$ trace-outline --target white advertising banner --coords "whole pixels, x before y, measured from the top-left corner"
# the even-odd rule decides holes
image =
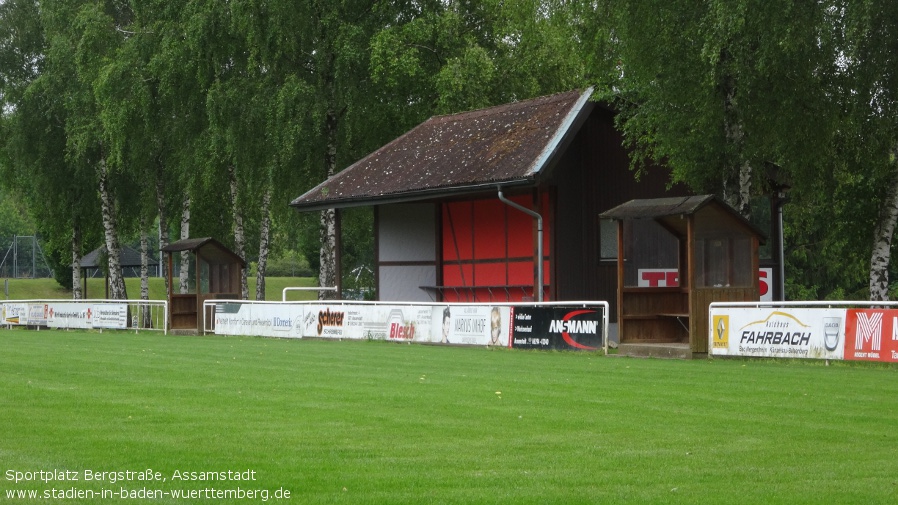
[[[127,303],[99,303],[94,305],[89,309],[91,312],[88,317],[93,328],[123,329],[127,328]]]
[[[431,329],[431,306],[365,305],[315,305],[305,305],[305,314],[303,318],[302,335],[306,337],[348,339],[363,339],[428,342]]]
[[[92,309],[89,304],[74,302],[70,303],[64,302],[50,302],[47,320],[47,326],[52,328],[75,329],[87,329],[92,328],[91,321]]]
[[[506,347],[510,345],[509,335],[510,335],[511,308],[507,306],[495,306],[480,305],[476,306],[434,306],[432,319],[436,322],[432,326],[430,341],[445,343],[475,345],[489,345]]]
[[[844,359],[846,309],[816,308],[793,308],[712,307],[709,345],[710,355],[791,358]]]
[[[23,303],[7,303],[3,303],[3,324],[8,325],[27,325],[27,306]]]
[[[46,326],[49,312],[49,307],[47,304],[39,303],[30,303],[28,306],[27,324],[35,326]]]
[[[294,304],[255,304],[233,303],[217,303],[214,319],[214,330],[216,334],[227,335],[245,335],[288,338],[302,338],[303,306]]]

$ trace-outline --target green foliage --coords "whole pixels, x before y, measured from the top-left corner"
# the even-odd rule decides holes
[[[282,251],[282,252],[276,256],[268,260],[266,271],[266,277],[315,277],[317,273],[312,270],[306,257],[294,250]],[[252,263],[250,275],[256,275],[256,263]]]
[[[789,297],[862,296],[866,289],[873,230],[896,166],[898,143],[896,2],[782,1],[611,0],[604,2],[549,0],[435,0],[392,2],[303,0],[296,2],[254,0],[169,2],[5,0],[0,7],[0,180],[32,217],[61,283],[66,284],[72,255],[87,252],[103,241],[96,170],[107,168],[121,238],[128,241],[158,218],[164,235],[177,236],[181,202],[191,197],[193,236],[213,236],[233,246],[236,214],[243,217],[247,260],[259,257],[263,194],[271,191],[272,247],[269,270],[290,263],[291,251],[299,251],[318,272],[320,239],[316,216],[297,216],[287,202],[432,115],[462,111],[593,85],[600,97],[616,105],[635,171],[664,170],[697,192],[729,192],[740,167],[751,166],[751,198],[764,197],[773,182],[792,186],[791,202],[785,206],[788,287]],[[344,284],[353,269],[374,267],[370,216],[348,212],[344,218]],[[227,178],[229,168],[236,174],[238,193],[232,203]],[[768,181],[767,161],[783,167],[777,181]],[[20,227],[17,216],[8,217],[0,228]]]

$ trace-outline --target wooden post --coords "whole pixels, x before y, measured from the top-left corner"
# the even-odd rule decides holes
[[[623,311],[624,303],[624,220],[617,220],[618,230],[617,237],[618,245],[617,266],[618,296],[617,318],[618,322],[618,337],[619,343],[623,343],[624,325]]]

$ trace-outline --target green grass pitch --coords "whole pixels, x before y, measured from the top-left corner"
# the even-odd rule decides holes
[[[895,503],[898,499],[898,371],[895,367],[804,361],[727,360],[674,361],[609,357],[589,353],[520,351],[364,342],[168,336],[153,333],[0,330],[0,503],[54,503],[42,493],[82,493],[82,497],[58,500],[70,503],[211,503],[382,504],[763,503]],[[140,491],[158,494],[151,500],[136,497]],[[57,472],[78,477],[79,481],[62,480]],[[145,481],[148,469],[161,480]],[[42,497],[27,499],[29,490]]]

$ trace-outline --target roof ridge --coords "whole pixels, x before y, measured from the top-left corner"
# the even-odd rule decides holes
[[[569,96],[578,97],[585,91],[581,89],[576,89],[547,95],[543,95],[521,100],[470,110],[432,116],[424,122],[440,122],[452,118],[468,118],[489,115],[506,110],[531,107],[542,105],[563,99]]]

